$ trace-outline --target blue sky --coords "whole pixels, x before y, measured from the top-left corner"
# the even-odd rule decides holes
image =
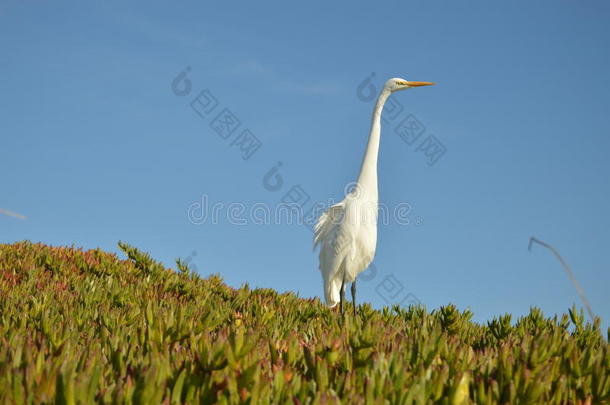
[[[356,178],[367,139],[372,103],[358,96],[358,86],[373,73],[374,87],[391,77],[438,82],[436,86],[397,93],[392,98],[403,110],[383,124],[379,168],[380,201],[391,208],[409,203],[409,225],[392,222],[380,226],[374,272],[368,271],[359,286],[359,299],[377,306],[416,299],[431,309],[450,303],[472,310],[479,322],[507,312],[519,317],[538,305],[548,314],[564,312],[580,299],[553,254],[539,246],[526,250],[531,235],[553,244],[572,266],[596,313],[609,325],[610,258],[605,250],[610,244],[609,179],[610,7],[606,2],[573,2],[565,1],[450,4],[424,1],[329,4],[325,2],[252,4],[184,2],[179,5],[154,2],[131,4],[111,1],[93,6],[75,2],[8,1],[0,2],[0,108],[2,112],[0,162],[3,179],[0,208],[26,216],[27,220],[0,214],[0,242],[8,243],[25,239],[56,245],[72,245],[116,251],[118,239],[131,243],[171,266],[175,257],[187,258],[202,275],[218,272],[231,286],[250,285],[297,292],[304,297],[319,296],[323,290],[308,228],[298,224],[236,224],[226,218],[194,224],[186,212],[204,197],[210,205],[242,204],[247,210],[260,203],[274,209],[295,185],[313,202],[341,199],[344,185]],[[213,119],[227,107],[241,124],[226,140],[213,129]],[[416,118],[424,133],[410,146],[395,131],[407,116]],[[209,116],[197,116],[190,103],[205,89],[218,104]],[[245,161],[237,138],[247,128],[262,145]],[[418,145],[432,135],[446,151],[433,165]],[[172,80],[189,66],[190,94],[179,96],[172,91]],[[278,163],[282,186],[275,192],[264,186],[263,177]]]

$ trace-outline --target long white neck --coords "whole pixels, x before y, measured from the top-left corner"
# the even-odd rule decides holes
[[[377,202],[378,198],[377,175],[377,165],[381,127],[381,116],[384,105],[391,93],[382,91],[377,100],[375,107],[373,111],[371,127],[368,142],[357,182],[358,186],[366,199]]]

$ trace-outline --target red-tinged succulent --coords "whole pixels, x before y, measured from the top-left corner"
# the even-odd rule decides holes
[[[369,305],[361,306],[357,317],[341,316],[322,305],[318,299],[301,299],[292,294],[280,294],[270,289],[230,288],[216,275],[203,279],[178,260],[178,272],[166,268],[131,245],[118,244],[128,257],[127,261],[105,252],[22,242],[10,245],[0,245],[0,403],[128,403],[209,404],[213,403],[378,404],[606,404],[610,403],[610,352],[607,338],[600,331],[599,320],[586,324],[583,313],[574,308],[561,317],[546,318],[537,308],[514,322],[508,314],[481,325],[471,322],[472,313],[449,305],[430,312],[422,307],[372,309]]]

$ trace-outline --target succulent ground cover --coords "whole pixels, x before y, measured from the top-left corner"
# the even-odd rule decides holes
[[[586,323],[582,312],[573,307],[563,316],[546,317],[534,307],[527,316],[515,319],[505,314],[483,325],[471,322],[472,313],[449,305],[430,311],[422,307],[373,309],[368,305],[359,306],[355,319],[349,309],[344,317],[322,305],[318,299],[302,299],[290,293],[280,294],[270,289],[230,288],[216,275],[204,278],[190,271],[186,264],[178,259],[175,270],[168,269],[134,247],[119,243],[127,259],[102,251],[19,242],[0,246],[0,403],[34,403],[87,404],[91,403],[178,404],[188,403],[311,404],[610,404],[610,353],[607,333],[600,332],[599,321]]]

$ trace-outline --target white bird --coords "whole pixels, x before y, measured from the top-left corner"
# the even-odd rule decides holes
[[[345,298],[345,285],[352,282],[351,291],[355,316],[356,312],[355,296],[357,276],[369,266],[375,254],[377,239],[378,194],[377,175],[377,164],[381,127],[381,115],[385,103],[392,93],[405,89],[435,84],[430,82],[409,81],[399,78],[392,78],[387,81],[379,95],[372,116],[372,120],[368,142],[357,181],[344,200],[328,208],[319,218],[314,229],[314,248],[320,244],[319,267],[322,275],[326,305],[333,307],[340,303],[340,312],[343,313],[343,305]]]

